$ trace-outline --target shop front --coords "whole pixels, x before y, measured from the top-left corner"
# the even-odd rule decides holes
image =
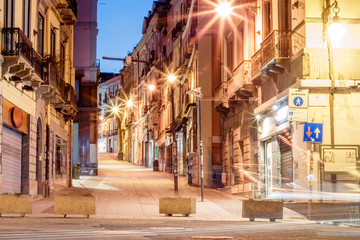
[[[257,112],[257,116],[259,131],[260,160],[259,164],[261,191],[261,198],[276,198],[281,195],[282,192],[291,192],[293,187],[293,172],[294,168],[293,164],[292,147],[292,132],[290,123],[288,120],[288,111],[287,98],[276,101],[267,108],[262,110],[261,112]]]

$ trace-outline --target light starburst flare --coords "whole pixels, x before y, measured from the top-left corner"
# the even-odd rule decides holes
[[[220,17],[225,18],[229,16],[233,11],[233,7],[232,7],[230,2],[224,1],[223,1],[219,3],[215,9],[215,10]]]

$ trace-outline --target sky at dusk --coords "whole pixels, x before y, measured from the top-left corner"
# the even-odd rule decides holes
[[[98,27],[99,31],[97,39],[97,59],[101,59],[100,62],[101,72],[111,72],[118,73],[123,66],[123,61],[117,61],[103,60],[102,56],[123,58],[127,55],[129,51],[131,52],[140,40],[142,35],[142,26],[144,17],[148,15],[148,11],[152,9],[153,0],[98,0]]]

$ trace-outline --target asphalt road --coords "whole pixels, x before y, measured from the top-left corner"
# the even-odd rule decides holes
[[[197,198],[197,213],[188,217],[177,216],[167,217],[159,214],[158,201],[160,197],[172,197],[174,195],[172,175],[166,173],[156,172],[129,164],[112,161],[102,161],[100,172],[98,176],[84,178],[75,182],[75,187],[72,191],[86,191],[97,197],[97,214],[88,218],[73,216],[63,218],[53,212],[54,202],[52,197],[35,201],[34,214],[23,217],[3,215],[0,219],[0,239],[92,239],[271,239],[356,239],[360,239],[360,227],[345,225],[318,224],[306,220],[298,214],[292,213],[284,207],[284,219],[272,223],[267,219],[256,219],[254,223],[241,217],[241,198],[210,189],[205,189],[205,202],[200,201],[200,188],[189,187],[186,182],[180,181],[179,196],[184,197],[192,197]]]
[[[53,218],[49,219],[43,218],[20,218],[2,217],[0,220],[0,239],[272,239],[360,239],[360,228],[341,225],[336,226],[332,225],[307,223],[272,223],[263,221],[259,222],[245,222],[199,221],[181,221],[171,220],[167,221],[151,220],[108,219],[104,220],[94,219],[72,218]]]

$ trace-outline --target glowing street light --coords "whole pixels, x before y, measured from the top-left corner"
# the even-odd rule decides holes
[[[260,114],[256,114],[255,117],[255,119],[259,121],[260,119],[261,121],[261,115]]]
[[[167,77],[169,82],[171,83],[175,81],[176,80],[176,76],[172,74],[169,74],[171,75],[167,75],[169,76]]]
[[[332,43],[336,43],[341,42],[342,39],[344,38],[346,31],[343,25],[344,24],[342,24],[338,22],[334,22],[328,27],[327,31],[329,36]]]
[[[151,91],[155,90],[156,86],[152,84],[151,83],[148,87],[149,90]]]
[[[118,106],[114,106],[112,109],[112,111],[115,115],[116,114],[119,112],[119,107]]]
[[[332,19],[332,23],[328,26],[327,31],[327,33],[332,43],[336,43],[341,41],[344,37],[346,32],[344,27],[343,24],[340,23],[340,18],[338,15],[339,11],[340,13],[340,7],[339,9],[338,4],[336,0],[333,4],[334,5],[333,10],[333,11],[335,15]],[[330,9],[331,7],[333,5],[330,5]]]
[[[128,107],[132,107],[134,104],[132,100],[130,98],[127,102],[126,100],[126,106]]]
[[[233,11],[233,7],[232,7],[230,2],[224,1],[223,1],[219,3],[215,9],[215,10],[220,17],[225,18],[229,16]]]
[[[101,122],[102,120],[103,122],[104,118],[101,114],[99,118]]]

